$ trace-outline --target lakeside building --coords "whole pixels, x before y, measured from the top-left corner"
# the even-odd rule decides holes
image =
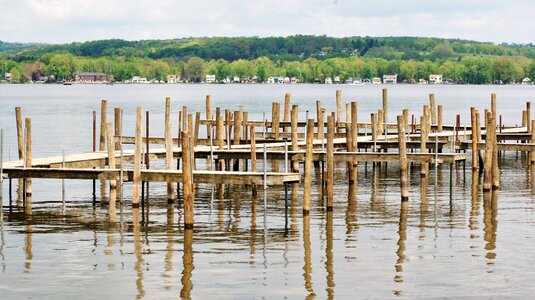
[[[341,80],[339,76],[335,76],[334,79],[334,81],[332,81],[336,84],[340,84],[341,82]]]
[[[148,82],[147,78],[138,76],[133,76],[131,80],[130,79],[130,83],[148,83]]]
[[[171,75],[167,75],[167,83],[173,84],[178,82],[179,78],[177,75],[169,74]]]
[[[429,83],[436,84],[442,84],[443,82],[443,78],[442,74],[430,74],[429,77]]]
[[[522,84],[530,84],[532,83],[530,78],[528,77],[527,77],[523,79],[521,83]]]
[[[12,73],[10,72],[6,72],[4,76],[4,78],[7,82],[11,82],[13,78]]]
[[[426,79],[422,78],[420,78],[418,84],[425,84],[423,85],[428,84],[428,81]]]
[[[213,74],[207,74],[205,78],[205,82],[208,83],[216,83],[216,76]]]
[[[382,82],[381,83],[381,78],[377,77],[373,77],[371,81],[372,84],[381,84]]]
[[[384,75],[383,76],[383,83],[386,84],[396,84],[397,82],[397,74],[386,74]]]
[[[78,72],[74,74],[74,82],[77,83],[109,83],[113,81],[113,76],[102,73],[94,72]]]
[[[331,77],[326,77],[324,82],[326,83],[324,84],[332,84],[333,82]]]

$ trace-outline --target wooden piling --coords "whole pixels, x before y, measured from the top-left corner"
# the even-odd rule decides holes
[[[115,108],[114,109],[114,134],[116,137],[120,136],[121,132],[121,108],[117,107]],[[121,148],[120,141],[119,139],[115,139],[115,150],[120,150]]]
[[[250,128],[249,129],[250,133],[251,145],[251,171],[256,173],[257,169],[256,146],[255,128],[255,124],[251,124]],[[257,196],[257,188],[256,184],[252,184],[252,194],[253,196]]]
[[[29,118],[25,118],[26,141],[25,146],[25,156],[24,154],[25,162],[25,166],[31,168],[32,166],[32,132],[31,119]],[[31,199],[32,193],[32,179],[30,178],[26,178],[25,184],[26,204],[27,208],[29,206],[31,210],[31,202],[28,206],[28,199]]]
[[[216,107],[216,133],[217,145],[219,150],[223,150],[225,145],[224,138],[225,140],[225,132],[224,121],[221,115],[221,112],[220,107]],[[218,164],[216,169],[220,171],[224,170],[224,160],[222,159],[218,159]]]
[[[16,119],[17,139],[18,153],[18,157],[21,161],[22,160],[24,156],[24,136],[23,138],[24,132],[23,134],[22,116],[21,107],[16,107],[15,110]]]
[[[489,131],[493,134],[491,134],[492,139],[491,141],[493,146],[492,147],[492,175],[491,173],[492,179],[492,189],[495,190],[499,189],[500,185],[499,171],[498,152],[497,140],[496,125],[496,110],[493,115],[491,126],[488,130],[487,128],[487,133],[488,135]]]
[[[100,134],[100,138],[99,151],[104,151],[106,150],[105,146],[106,140],[106,133],[107,113],[107,109],[108,101],[106,100],[102,100],[101,103],[101,113]]]
[[[174,169],[173,164],[173,150],[172,127],[172,122],[170,116],[171,108],[170,97],[166,97],[165,107],[164,126],[165,126],[164,133],[165,138],[166,158],[166,169],[170,170]],[[168,204],[173,203],[176,198],[175,188],[175,184],[171,182],[167,182],[167,194]]]
[[[437,114],[437,130],[438,132],[442,132],[443,128],[443,120],[442,105],[438,105],[437,108],[438,113]]]
[[[290,120],[290,93],[286,93],[285,96],[284,108],[283,119],[284,122],[289,122]],[[283,132],[286,133],[287,133],[287,126],[284,126],[283,128]]]
[[[193,147],[197,146],[197,143],[199,135],[200,124],[201,112],[197,111],[199,112],[196,112],[195,119],[193,142]]]
[[[383,88],[382,91],[382,99],[383,109],[382,107],[383,118],[379,118],[379,122],[386,124],[388,121],[388,90],[385,88]],[[381,130],[380,132],[382,132]]]
[[[484,173],[484,180],[483,191],[486,192],[490,191],[492,186],[492,160],[493,162],[492,155],[493,150],[492,133],[491,127],[492,125],[492,120],[493,116],[492,112],[486,112],[486,135],[485,150]]]
[[[317,139],[323,139],[324,126],[323,121],[323,113],[321,105],[321,103],[318,99],[316,102],[317,120]]]
[[[239,111],[235,111],[234,114],[234,131],[233,144],[235,145],[239,145],[240,143],[241,138],[242,120],[242,113]],[[233,170],[235,171],[239,171],[239,161],[237,158],[234,162],[234,165]]]
[[[408,201],[409,194],[408,191],[408,166],[406,144],[406,139],[405,135],[406,121],[403,116],[397,116],[398,130],[399,155],[400,157],[400,174],[401,180],[400,178],[401,190],[401,201],[403,202]]]
[[[372,140],[375,141],[376,141],[377,133],[377,124],[376,115],[375,113],[371,113],[371,132]],[[376,150],[377,149],[373,149],[374,153]]]
[[[531,136],[530,143],[535,144],[535,120],[532,120],[531,123]],[[530,161],[530,165],[535,165],[535,151],[531,151]]]
[[[420,149],[421,153],[428,153],[427,145],[428,139],[428,128],[429,116],[425,112],[428,109],[424,109],[424,113],[420,118],[421,140],[421,144]],[[429,170],[429,166],[427,162],[422,162],[421,165],[421,177],[427,177]]]
[[[336,123],[339,124],[342,122],[343,122],[342,117],[342,108],[343,110],[342,104],[343,106],[342,97],[342,91],[340,90],[336,90],[336,106],[337,110],[336,117]]]
[[[313,145],[314,123],[314,119],[307,119],[307,129],[306,150],[305,155],[304,178],[304,185],[303,208],[303,214],[308,216],[310,208],[311,191],[312,171],[312,167]]]
[[[334,174],[334,126],[335,128],[334,119],[332,116],[327,116],[327,150],[326,154],[327,168],[327,177],[326,175],[327,183],[327,211],[332,211],[333,205],[333,196]]]
[[[185,229],[192,229],[194,222],[193,218],[194,200],[192,177],[191,152],[190,135],[188,131],[182,131],[182,154],[183,168],[182,172],[183,174],[182,178],[183,184],[184,211],[184,225]]]
[[[431,125],[433,125],[437,124],[437,114],[435,100],[435,95],[432,93],[429,94],[430,107]]]
[[[276,101],[272,103],[272,131],[274,134],[274,136],[275,140],[279,140],[280,136],[279,128],[280,122],[280,104]]]
[[[296,151],[299,150],[298,141],[298,105],[294,105],[292,106],[291,117],[291,135],[292,151]],[[295,160],[292,164],[292,172],[298,173],[299,171],[299,161]]]
[[[472,146],[472,170],[474,171],[478,169],[479,167],[478,162],[479,164],[478,153],[477,144],[478,140],[477,135],[477,129],[476,112],[477,114],[475,107],[471,107],[470,109],[471,115],[471,124],[472,132],[471,136]]]
[[[139,208],[140,192],[141,163],[142,149],[142,123],[143,107],[137,107],[136,112],[135,140],[134,149],[134,167],[133,174],[132,207],[135,208]]]
[[[402,112],[403,117],[405,121],[406,127],[406,132],[409,132],[410,131],[408,122],[409,120],[409,110],[408,108],[404,108]]]
[[[384,133],[384,121],[385,115],[384,117],[384,112],[381,108],[379,111],[378,109],[376,124],[377,122],[376,129],[376,134],[380,136],[381,135]]]
[[[211,103],[211,95],[206,95],[205,103],[206,105],[206,120],[212,120]],[[210,139],[212,138],[212,133],[211,131],[212,125],[211,123],[207,125],[206,124],[207,138]]]
[[[351,141],[352,145],[351,146],[351,151],[353,152],[357,152],[358,150],[358,134],[359,136],[358,129],[358,105],[356,101],[352,101],[351,104],[351,137],[352,135]],[[358,162],[354,162],[352,166],[351,171],[349,178],[350,183],[354,183],[358,180],[357,175],[358,177]]]
[[[114,130],[113,126],[111,122],[108,122],[106,128],[107,136],[107,140],[108,162],[108,167],[111,169],[116,169],[115,151],[114,134]],[[116,180],[110,180],[110,188],[114,190],[117,186],[116,185]]]
[[[528,100],[528,102],[526,102],[526,110],[527,128],[527,132],[531,132],[531,127],[532,129],[530,122],[531,124],[531,115],[530,110],[531,104]]]

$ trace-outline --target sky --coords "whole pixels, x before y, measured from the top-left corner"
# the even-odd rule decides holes
[[[285,0],[281,1],[267,0],[173,0],[12,0],[0,0],[0,40],[10,42],[64,43],[116,38],[130,40],[153,39],[168,39],[186,37],[225,36],[285,36],[299,34],[325,35],[338,37],[349,36],[417,36],[466,39],[499,43],[535,43],[535,0],[498,1],[494,0],[365,0]]]

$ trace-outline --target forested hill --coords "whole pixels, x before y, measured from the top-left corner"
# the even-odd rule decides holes
[[[223,59],[230,61],[241,59],[255,59],[261,57],[267,57],[273,60],[295,61],[309,58],[324,59],[339,57],[361,56],[373,58],[396,59],[407,60],[411,59],[418,60],[460,57],[467,55],[475,55],[508,56],[517,55],[535,59],[535,44],[503,44],[497,45],[492,43],[455,39],[427,38],[417,37],[348,37],[340,38],[324,36],[314,36],[296,35],[287,37],[233,37],[187,38],[168,40],[153,40],[129,41],[117,39],[55,45],[23,44],[7,44],[0,42],[0,55],[8,49],[7,55],[17,60],[35,59],[47,53],[67,52],[77,56],[89,56],[93,57],[108,56],[143,57],[155,59],[164,58],[172,58],[186,60],[190,57],[199,57],[206,60],[215,59]],[[11,47],[2,47],[2,45],[11,45]],[[21,50],[16,53],[15,49]]]

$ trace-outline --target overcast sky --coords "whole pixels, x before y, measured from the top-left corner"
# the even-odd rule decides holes
[[[229,0],[144,0],[0,0],[0,40],[11,42],[34,42],[61,43],[116,38],[131,40],[148,39],[165,39],[195,36],[284,36],[298,34],[307,34],[337,36],[418,36],[471,39],[480,41],[528,43],[535,42],[535,0],[500,1],[494,0],[425,0],[354,0],[251,0],[247,1]]]

